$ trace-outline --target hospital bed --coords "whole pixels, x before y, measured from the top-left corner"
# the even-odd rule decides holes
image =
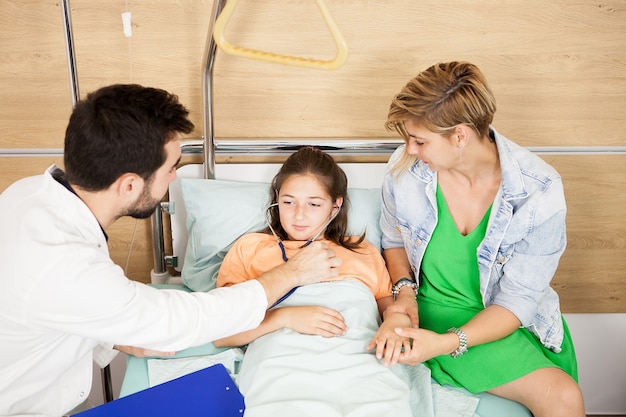
[[[206,291],[214,288],[214,281],[221,260],[232,243],[242,234],[264,228],[265,224],[264,209],[269,192],[269,182],[280,166],[280,163],[254,163],[250,164],[215,164],[214,179],[204,179],[202,164],[189,164],[178,168],[178,179],[170,186],[169,201],[162,204],[162,209],[169,213],[172,243],[172,254],[165,257],[164,264],[173,266],[163,271],[153,270],[152,283],[159,288],[175,288],[186,291]],[[380,188],[386,165],[384,161],[400,142],[394,141],[378,143],[352,141],[344,143],[330,141],[308,141],[314,145],[325,149],[338,160],[353,159],[376,159],[378,162],[339,162],[349,178],[351,206],[350,230],[357,235],[365,229],[369,240],[380,248],[380,230],[378,224],[380,208]],[[242,352],[238,349],[233,353],[226,349],[217,349],[211,343],[179,352],[173,359],[151,358],[145,359],[129,357],[120,395],[122,397],[147,388],[154,384],[223,360],[233,369],[238,366]],[[270,158],[283,157],[305,142],[256,143],[256,150],[251,151],[245,144],[229,144],[223,149],[217,144],[213,152],[233,155],[245,152],[250,156]],[[510,416],[529,416],[528,411],[518,404],[486,394],[480,394],[476,413],[482,417],[505,415]],[[156,248],[162,247],[163,221],[155,220]]]
[[[286,57],[260,51],[244,51],[224,40],[223,29],[237,1],[214,1],[206,48],[205,73],[203,78],[204,136],[202,140],[183,144],[183,155],[202,155],[202,163],[182,165],[177,172],[177,180],[170,185],[168,201],[159,206],[152,218],[154,268],[151,274],[152,286],[185,291],[208,291],[215,287],[215,278],[224,255],[236,239],[245,233],[263,229],[270,181],[287,155],[302,145],[312,145],[325,150],[336,158],[348,176],[350,189],[350,231],[356,235],[366,231],[366,238],[380,249],[381,232],[378,223],[380,211],[380,189],[388,158],[402,141],[396,140],[340,140],[308,139],[281,141],[231,141],[216,142],[213,132],[212,73],[217,41],[225,52],[243,55],[252,54],[254,58],[302,66],[315,66],[326,69],[340,66],[346,55],[344,42],[320,0],[315,0],[325,18],[337,47],[337,56],[331,61],[304,60],[297,57]],[[173,358],[144,358],[128,357],[126,371],[120,393],[123,397],[184,374],[217,363],[223,363],[237,379],[239,367],[251,354],[240,349],[219,349],[210,343],[180,352]],[[486,394],[476,397],[463,390],[455,389],[459,400],[475,406],[470,410],[481,417],[498,416],[530,416],[529,411],[517,403]],[[221,156],[226,160],[247,160],[253,162],[229,164],[216,164],[216,159]],[[165,235],[171,238],[171,254],[165,255]],[[415,397],[410,396],[411,407],[416,410]],[[169,215],[169,222],[164,221],[164,214]],[[432,380],[433,390],[439,386]],[[307,390],[316,390],[313,383]],[[285,407],[292,400],[285,398]],[[287,301],[297,298],[292,295]]]

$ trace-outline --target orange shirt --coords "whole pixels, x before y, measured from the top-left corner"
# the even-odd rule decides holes
[[[237,240],[225,257],[218,274],[217,281],[217,287],[227,286],[254,279],[263,273],[283,263],[281,251],[276,239],[272,235],[261,233],[249,233]],[[339,276],[331,280],[347,280],[351,279],[360,281],[369,288],[377,300],[387,296],[391,296],[391,280],[382,256],[376,247],[365,241],[354,251],[325,240],[335,252],[343,261],[339,269]],[[304,242],[298,241],[285,241],[284,244],[287,257],[290,258],[296,254]]]

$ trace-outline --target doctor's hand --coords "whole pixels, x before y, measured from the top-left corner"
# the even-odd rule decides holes
[[[338,267],[342,264],[341,258],[336,257],[335,253],[326,242],[315,241],[301,250],[287,261],[272,269],[262,274],[256,278],[264,288],[267,297],[268,305],[271,306],[293,288],[296,287],[316,283],[336,277],[339,273]]]
[[[174,356],[177,352],[164,352],[148,349],[130,346],[115,345],[113,348],[121,352],[134,356],[141,358],[145,357],[156,356],[160,356],[165,357]]]
[[[342,259],[337,257],[334,251],[324,242],[315,241],[301,250],[286,263],[282,266],[289,270],[291,275],[299,281],[294,284],[300,286],[315,283],[338,276],[339,272],[338,268],[342,263]]]

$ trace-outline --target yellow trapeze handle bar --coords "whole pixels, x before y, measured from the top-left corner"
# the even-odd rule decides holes
[[[344,38],[331,15],[329,10],[324,0],[315,0],[334,41],[337,48],[336,56],[331,60],[320,60],[279,54],[251,49],[234,45],[226,40],[224,33],[226,25],[230,19],[239,0],[228,0],[215,22],[213,34],[215,42],[220,49],[229,54],[233,55],[287,65],[329,70],[336,69],[345,64],[348,54],[348,50],[346,42]]]

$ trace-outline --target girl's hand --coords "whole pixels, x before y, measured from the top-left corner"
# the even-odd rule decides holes
[[[408,327],[411,325],[409,316],[402,312],[400,313],[390,313],[385,315],[385,319],[378,331],[366,348],[368,351],[376,348],[376,356],[380,361],[382,358],[384,366],[393,366],[397,364],[403,351],[410,350],[410,338],[398,334],[395,329],[401,327]]]
[[[383,315],[385,321],[388,314],[398,313],[402,313],[408,316],[410,320],[410,326],[406,327],[418,327],[418,309],[415,294],[410,288],[403,288],[397,298],[395,302],[387,307]]]
[[[282,326],[304,334],[319,335],[325,337],[332,337],[344,335],[347,330],[347,326],[344,317],[336,310],[321,306],[296,306],[292,307],[285,307],[274,310],[275,314],[279,314]]]

